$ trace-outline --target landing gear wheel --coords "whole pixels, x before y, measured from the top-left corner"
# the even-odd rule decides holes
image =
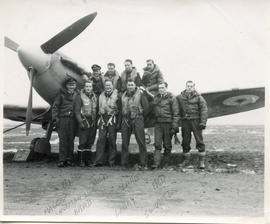
[[[51,152],[51,146],[49,141],[45,138],[41,138],[38,140],[37,141],[35,145],[34,151],[39,153],[49,155]]]
[[[150,144],[151,142],[151,138],[150,134],[146,133],[145,134],[145,140],[146,144]]]
[[[28,161],[39,161],[45,158],[47,156],[45,155],[50,155],[51,151],[51,146],[49,142],[46,138],[35,138],[31,141],[30,146],[30,154],[28,158]]]

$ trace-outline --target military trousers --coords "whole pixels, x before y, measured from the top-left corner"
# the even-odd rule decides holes
[[[76,121],[74,117],[60,117],[59,122],[58,137],[59,135],[59,161],[62,162],[68,161],[72,162],[74,160],[73,156],[74,148],[74,141],[76,130]]]
[[[110,118],[110,116],[104,116],[104,123],[102,122],[99,123],[99,129],[98,138],[96,146],[96,158],[94,164],[97,165],[103,165],[105,156],[106,156],[105,149],[106,145],[106,141],[108,141],[109,147],[109,156],[108,161],[110,165],[114,165],[115,163],[115,159],[117,150],[116,145],[117,132],[116,128],[116,124],[117,123],[113,122],[109,124],[108,121]]]
[[[124,166],[128,165],[129,159],[129,147],[130,139],[132,132],[134,132],[137,143],[139,147],[140,157],[140,162],[142,166],[148,165],[147,164],[147,152],[145,140],[144,120],[143,116],[138,116],[134,119],[124,118],[122,121],[121,129],[122,135],[122,143],[121,160],[121,164]]]
[[[202,132],[203,131],[199,129],[200,119],[192,119],[188,120],[182,120],[182,126],[181,130],[182,134],[182,145],[183,151],[184,153],[188,153],[191,149],[190,144],[191,142],[192,132],[194,136],[196,141],[196,148],[197,148],[199,152],[205,152],[205,145],[203,139]]]
[[[88,118],[88,122],[90,125],[90,127],[85,129],[81,129],[81,127],[78,132],[79,140],[78,151],[90,151],[95,141],[96,133],[96,128],[95,121],[89,120]]]
[[[172,148],[171,137],[170,132],[172,128],[172,126],[171,122],[169,123],[163,123],[159,122],[155,124],[155,150],[162,150],[162,143],[165,150],[164,152],[170,154]]]

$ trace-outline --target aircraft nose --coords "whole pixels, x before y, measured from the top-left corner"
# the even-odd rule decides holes
[[[52,57],[48,54],[44,54],[40,49],[23,48],[19,47],[17,51],[18,52],[18,56],[20,60],[23,65],[27,70],[31,67],[33,68],[39,73],[45,72],[49,67],[50,65],[50,57]]]

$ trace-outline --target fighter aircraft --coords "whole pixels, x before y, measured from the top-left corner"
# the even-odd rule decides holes
[[[30,50],[21,46],[9,38],[5,36],[5,46],[18,54],[19,59],[26,70],[30,81],[30,89],[27,107],[23,107],[14,105],[4,105],[4,118],[16,121],[23,121],[26,125],[26,136],[29,132],[31,123],[41,124],[46,131],[45,137],[32,139],[31,146],[38,152],[44,152],[50,145],[49,141],[53,130],[53,124],[51,118],[51,106],[57,94],[61,88],[67,73],[78,81],[79,87],[83,85],[83,75],[89,72],[73,60],[58,51],[63,46],[69,42],[77,36],[96,18],[97,11],[80,19],[57,34],[42,45]],[[260,88],[234,89],[226,91],[201,93],[207,102],[208,108],[208,117],[212,118],[237,113],[264,107],[265,101],[265,87],[258,87]],[[33,86],[37,92],[49,105],[47,108],[43,107],[32,108],[32,90]],[[147,119],[146,127],[153,127],[154,119]]]

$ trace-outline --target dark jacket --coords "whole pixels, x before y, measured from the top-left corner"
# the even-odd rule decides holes
[[[69,92],[65,89],[61,89],[54,101],[52,108],[52,120],[55,120],[59,118],[59,117],[63,117],[67,116],[70,117],[74,117],[74,105],[75,99],[79,94],[78,90],[76,90],[72,93],[74,94],[68,93]]]
[[[154,111],[156,122],[165,123],[172,123],[173,128],[178,128],[179,114],[179,107],[176,99],[172,93],[168,92],[166,92],[168,93],[164,96],[162,98],[160,94],[157,94],[154,98],[153,103]]]
[[[145,68],[144,69],[144,73],[142,79],[142,83],[144,87],[147,87],[150,92],[155,95],[158,93],[158,83],[163,82],[164,82],[163,74],[162,74],[157,65],[156,64],[153,70],[154,71],[149,71],[147,67]]]
[[[184,120],[185,119],[195,119],[199,118],[200,120],[200,124],[205,125],[206,125],[208,116],[207,111],[208,111],[207,104],[204,98],[196,91],[194,91],[189,94],[185,91],[181,92],[182,93],[175,98],[177,99],[179,106],[180,118]]]
[[[122,93],[126,91],[127,87],[127,80],[129,79],[133,79],[137,87],[141,86],[142,85],[141,80],[140,74],[137,71],[135,67],[133,67],[131,72],[129,73],[128,73],[125,71],[122,72],[121,77],[121,82],[122,86],[121,91]]]
[[[104,88],[102,77],[102,75],[101,74],[97,76],[96,76],[92,74],[91,75],[89,78],[91,81],[92,79],[93,85],[93,89],[94,93],[98,96],[103,92]]]

